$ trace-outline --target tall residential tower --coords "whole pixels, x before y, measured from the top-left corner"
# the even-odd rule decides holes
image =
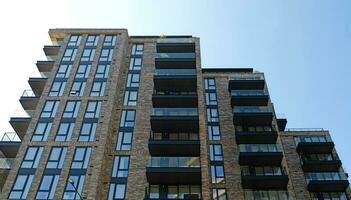
[[[5,133],[0,142],[1,157],[0,167],[1,199],[62,199],[169,200],[173,199],[204,200],[313,200],[334,199],[346,200],[351,198],[349,183],[328,132],[321,129],[285,129],[286,119],[277,117],[273,107],[263,73],[247,68],[201,68],[199,38],[188,36],[129,36],[126,29],[53,29],[48,32],[54,45],[43,47],[48,60],[36,62],[41,75],[29,79],[30,90],[26,90],[20,98],[24,114],[12,117],[10,121],[15,133]]]

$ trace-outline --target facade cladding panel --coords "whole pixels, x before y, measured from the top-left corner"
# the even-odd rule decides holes
[[[72,199],[159,200],[178,199],[229,200],[240,199],[244,200],[337,199],[345,200],[351,198],[348,177],[344,171],[328,131],[320,129],[285,129],[286,119],[277,118],[269,94],[264,74],[249,68],[201,68],[200,38],[189,36],[129,36],[127,29],[53,29],[48,32],[54,45],[43,47],[49,61],[38,61],[37,66],[43,77],[30,79],[32,91],[26,90],[20,100],[29,115],[11,118],[10,122],[17,133],[5,133],[0,142],[2,152],[0,178],[1,194],[0,199]]]

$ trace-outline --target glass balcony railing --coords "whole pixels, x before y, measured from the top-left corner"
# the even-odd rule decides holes
[[[328,153],[326,154],[306,154],[301,157],[301,162],[308,161],[329,161],[340,160],[338,156],[337,155],[333,155],[333,154]]]
[[[249,166],[242,166],[241,169],[241,174],[244,176],[274,176],[272,175],[279,176],[284,175],[286,174],[281,166],[259,166],[255,167]]]
[[[268,95],[268,93],[266,91],[262,90],[232,90],[231,92],[231,96],[261,96]]]
[[[11,115],[11,118],[32,118],[34,116],[35,110],[14,110],[16,111],[12,114],[14,115]]]
[[[285,132],[319,132],[326,131],[322,128],[288,128],[283,131]]]
[[[17,134],[14,132],[5,132],[1,138],[0,142],[1,141],[2,142],[19,142],[21,141]]]
[[[150,140],[161,141],[195,141],[199,140],[199,134],[197,133],[160,133],[150,132]]]
[[[196,70],[192,69],[156,69],[155,71],[155,75],[172,76],[192,76],[196,75]]]
[[[157,116],[198,116],[198,109],[196,108],[153,108],[153,110],[152,115]]]
[[[332,140],[330,136],[296,136],[295,138],[294,136],[295,143],[297,146],[300,142],[313,143],[323,143],[332,142]]]
[[[0,158],[0,169],[11,169],[11,168],[13,165],[15,161],[15,158]]]
[[[150,157],[149,161],[148,162],[148,167],[163,168],[185,168],[200,167],[200,158],[198,157]]]
[[[154,90],[154,93],[152,94],[157,95],[197,95],[197,92],[189,91],[160,91]]]
[[[37,97],[33,91],[34,90],[28,89],[27,89],[23,91],[22,96],[23,97]]]
[[[234,113],[268,113],[272,112],[272,109],[270,107],[262,106],[235,106],[233,110],[234,110]]]
[[[305,175],[307,183],[314,180],[321,181],[339,180],[347,180],[347,176],[343,173],[335,172],[312,172],[310,173],[306,173]]]
[[[255,200],[264,199],[269,200],[267,199],[276,200],[295,200],[295,198],[290,195],[287,191],[283,190],[256,190],[258,191],[252,190],[245,190],[245,200]]]
[[[240,152],[281,152],[281,151],[280,147],[275,144],[239,144],[239,148]]]
[[[263,73],[255,73],[251,74],[237,74],[231,75],[229,76],[229,80],[264,80],[264,76]]]
[[[161,59],[195,59],[195,53],[157,53],[156,56],[156,58]]]
[[[161,38],[157,40],[157,43],[194,43],[194,39],[192,38]]]
[[[49,78],[51,74],[51,72],[33,72],[30,77],[33,78]]]

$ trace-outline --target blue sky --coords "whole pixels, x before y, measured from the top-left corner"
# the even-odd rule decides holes
[[[48,28],[78,27],[127,28],[130,35],[167,34],[190,34],[201,38],[202,67],[251,67],[265,72],[272,100],[278,113],[284,113],[288,119],[288,127],[307,128],[324,128],[330,131],[344,165],[351,173],[351,148],[349,144],[351,140],[351,134],[348,128],[350,122],[351,102],[350,78],[351,72],[351,1],[309,0],[251,0],[231,1],[189,0],[167,1],[156,0],[100,1],[82,0],[53,2],[41,0],[19,2],[23,5],[18,8],[18,1],[0,3],[0,17],[11,20],[1,20],[0,25],[8,31],[0,33],[2,45],[0,55],[7,73],[0,74],[0,90],[9,97],[0,106],[1,131],[7,131],[10,127],[6,124],[12,111],[20,107],[17,101],[22,90],[28,88],[26,84],[29,75],[35,70],[35,61],[44,57],[41,49],[44,44],[49,44]],[[28,29],[23,37],[23,27]],[[27,54],[22,52],[32,52]]]

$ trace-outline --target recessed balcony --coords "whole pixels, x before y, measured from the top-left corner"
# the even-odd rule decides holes
[[[184,92],[188,92],[190,91],[195,92],[197,88],[197,80],[196,73],[195,69],[156,69],[154,76],[154,89],[157,91],[171,91]]]
[[[169,91],[163,92],[157,92],[157,91],[152,95],[152,99],[153,107],[198,107],[198,100],[197,93],[195,92],[173,92]]]
[[[267,106],[269,100],[269,96],[267,91],[263,90],[232,90],[231,93],[231,105],[232,107],[237,106]]]
[[[29,78],[28,82],[32,90],[36,96],[41,96],[44,89],[46,83],[50,75],[50,73],[48,73],[40,72],[39,74],[35,74],[34,76]]]
[[[229,90],[247,90],[245,89],[251,90],[249,89],[255,90],[253,89],[259,90],[263,90],[265,85],[265,81],[263,73],[241,73],[243,74],[239,74],[231,75],[229,78]]]
[[[276,144],[240,144],[239,147],[240,150],[239,155],[239,164],[242,165],[253,165],[257,166],[270,165],[280,165],[283,158],[283,154]]]
[[[273,113],[271,108],[269,107],[261,106],[263,107],[257,106],[235,106],[233,110],[234,114],[233,117],[233,121],[234,125],[271,125],[272,123],[273,117]]]
[[[265,144],[276,143],[276,142],[278,135],[276,131],[272,131],[256,132],[251,132],[247,131],[241,132],[236,131],[235,133],[236,141],[237,144]]]
[[[306,173],[306,175],[307,187],[310,192],[343,192],[348,188],[349,184],[349,182],[345,174],[337,172],[317,172],[315,173]]]
[[[48,60],[56,60],[59,51],[61,46],[59,45],[45,45],[43,49],[45,54],[48,58]]]
[[[146,171],[147,180],[151,184],[201,184],[201,178],[200,157],[150,157]]]
[[[149,187],[145,189],[145,200],[162,200],[181,199],[196,200],[200,200],[202,199],[201,194],[201,185],[199,184],[197,185],[149,185]]]
[[[0,143],[0,150],[4,155],[7,158],[15,158],[19,149],[21,142],[21,140],[16,133],[12,132],[5,132],[1,138]]]
[[[15,111],[15,112],[10,119],[9,123],[10,123],[12,127],[17,134],[20,139],[23,139],[24,135],[25,135],[31,120],[35,112],[35,110],[17,110],[19,111]]]
[[[157,42],[157,47],[156,45],[157,52],[162,53],[175,53],[180,52],[187,53],[191,53],[195,52],[195,44],[193,39],[191,38],[167,38],[165,39],[159,39]]]
[[[20,100],[19,100],[24,110],[35,110],[37,105],[40,98],[40,97],[35,95],[35,93],[31,90],[27,90],[29,89],[23,91],[21,98],[20,96]]]
[[[332,152],[333,148],[334,148],[334,144],[330,137],[328,136],[305,136],[307,137],[302,136],[300,137],[294,137],[297,151],[301,153],[328,153]]]
[[[303,171],[308,172],[332,172],[339,171],[339,170],[341,166],[341,161],[339,160],[316,160],[302,159],[301,162]]]
[[[198,112],[197,108],[154,108],[151,117],[151,127],[153,132],[198,132],[199,128],[199,121]]]
[[[54,66],[55,61],[37,61],[36,65],[39,72],[51,72]]]
[[[148,144],[150,155],[155,156],[200,156],[200,143],[198,133],[155,133],[151,132],[149,142]]]
[[[245,189],[261,190],[278,189],[286,189],[289,179],[287,175],[285,173],[281,168],[281,167],[248,167],[246,166],[241,169],[242,174],[241,179],[242,177],[242,187]],[[260,168],[260,172],[259,170],[254,168]],[[269,169],[269,171],[265,170]]]

